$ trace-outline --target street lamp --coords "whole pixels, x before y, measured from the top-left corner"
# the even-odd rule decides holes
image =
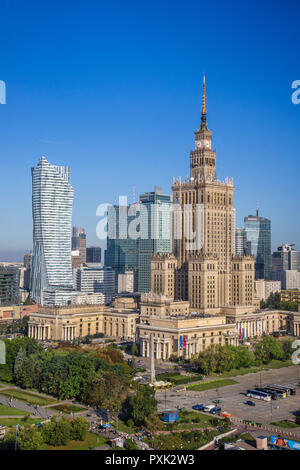
[[[15,449],[13,450],[17,450],[17,436],[19,424],[16,425],[16,429],[15,444]]]

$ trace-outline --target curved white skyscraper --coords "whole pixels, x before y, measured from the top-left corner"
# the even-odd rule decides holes
[[[60,298],[64,297],[63,292],[71,294],[73,286],[71,255],[72,204],[74,191],[70,183],[70,168],[51,165],[43,156],[37,166],[31,169],[32,181],[32,202],[33,224],[33,253],[31,277],[31,295],[36,303],[47,304],[46,298],[56,298],[56,291],[60,292]]]

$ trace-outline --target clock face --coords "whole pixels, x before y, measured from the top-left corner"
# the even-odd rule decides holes
[[[208,139],[205,143],[206,147],[209,148],[209,142]]]
[[[197,147],[197,148],[201,148],[202,144],[202,143],[203,142],[199,141],[196,143]]]

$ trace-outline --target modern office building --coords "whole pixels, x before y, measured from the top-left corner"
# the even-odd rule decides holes
[[[300,251],[293,248],[295,246],[292,244],[283,244],[277,248],[277,251],[273,252],[272,257],[272,273],[281,270],[296,270],[300,272]]]
[[[101,293],[105,295],[105,302],[108,303],[113,299],[115,292],[115,273],[113,269],[108,267],[104,268],[85,267],[81,267],[76,269],[76,289],[82,293]]]
[[[86,262],[89,263],[101,263],[101,248],[92,246],[93,247],[88,247],[86,250]]]
[[[257,210],[255,217],[254,215],[250,215],[244,218],[246,236],[251,252],[255,259],[255,279],[270,279],[271,265],[271,221],[265,217],[260,217]]]
[[[300,272],[296,270],[290,270],[280,270],[272,272],[272,280],[276,280],[281,282],[281,288],[287,290],[292,289],[296,289],[300,290]]]
[[[73,227],[72,236],[72,251],[79,251],[80,258],[81,262],[83,265],[86,261],[86,238],[85,229],[80,227]]]
[[[108,206],[107,224],[108,228],[107,245],[105,252],[105,266],[110,267],[115,271],[116,279],[116,283],[117,285],[118,274],[122,274],[129,270],[134,272],[135,286],[137,283],[138,256],[138,248],[139,240],[130,236],[129,231],[130,224],[135,220],[137,215],[136,204],[129,205],[131,206],[121,205]]]
[[[47,298],[59,298],[54,291],[63,291],[64,302],[67,302],[68,294],[70,301],[73,287],[71,256],[71,249],[73,189],[70,183],[70,168],[51,165],[43,156],[37,166],[31,169],[32,181],[32,203],[33,225],[33,253],[30,288],[31,296],[36,303],[43,304],[43,294],[47,289]]]
[[[19,292],[20,282],[20,271],[17,267],[7,266],[0,266],[0,305],[7,305],[18,304],[20,300]]]
[[[246,233],[245,229],[241,228],[236,228],[235,231],[235,254],[240,255],[247,255],[251,254],[250,245],[250,244],[247,240]]]
[[[138,245],[138,291],[142,293],[151,291],[151,257],[159,253],[172,253],[172,196],[162,193],[161,188],[156,186],[153,192],[148,192],[140,196],[140,203],[146,211],[142,210],[140,215],[143,228],[143,232]]]
[[[23,285],[24,289],[28,291],[30,287],[30,280],[32,261],[32,252],[31,252],[24,255],[24,269],[25,267],[24,274],[24,280]]]

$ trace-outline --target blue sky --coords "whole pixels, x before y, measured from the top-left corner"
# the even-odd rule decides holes
[[[7,104],[0,107],[1,192],[2,196],[1,213],[0,251],[30,249],[32,244],[31,195],[30,169],[44,154],[51,163],[71,166],[71,181],[75,190],[73,223],[86,228],[89,244],[96,244],[96,205],[105,202],[117,202],[119,194],[126,195],[132,200],[133,186],[138,195],[158,185],[166,192],[171,192],[172,176],[186,176],[189,172],[189,152],[194,143],[193,132],[199,127],[200,117],[202,74],[206,73],[208,121],[217,151],[217,177],[233,176],[236,188],[234,202],[237,212],[237,223],[241,226],[244,216],[255,211],[258,203],[261,214],[272,219],[272,248],[283,242],[295,242],[300,249],[299,195],[300,105],[291,104],[291,83],[300,78],[299,43],[299,5],[297,1],[152,1],[118,1],[66,0],[49,2],[2,0],[0,4],[1,30],[0,79],[7,83]]]

